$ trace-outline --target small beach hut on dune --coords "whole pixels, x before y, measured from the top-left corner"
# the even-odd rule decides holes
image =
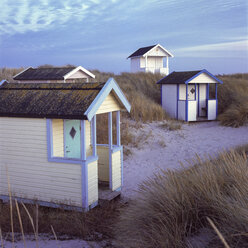
[[[157,84],[161,84],[161,103],[164,110],[173,118],[186,121],[215,120],[217,118],[218,108],[217,89],[217,85],[224,83],[205,69],[204,70],[194,71],[189,71],[173,72],[167,76],[158,81]]]
[[[130,111],[130,105],[126,98],[114,79],[110,78],[106,83],[10,83],[4,82],[0,87],[0,198],[8,201],[8,178],[10,184],[12,195],[18,200],[25,202],[36,202],[41,205],[56,207],[74,208],[87,211],[98,204],[100,188],[98,183],[105,182],[108,186],[108,194],[115,194],[120,191],[123,183],[123,153],[120,136],[120,111]],[[96,127],[98,114],[108,113],[108,144],[96,144],[97,138]],[[112,112],[116,112],[116,144],[113,144],[112,131]]]

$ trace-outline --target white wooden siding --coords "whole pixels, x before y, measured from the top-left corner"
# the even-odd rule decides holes
[[[196,121],[197,113],[197,101],[188,101],[188,121]]]
[[[113,191],[121,187],[121,151],[116,151],[118,152],[112,153],[112,189]]]
[[[136,58],[131,58],[131,72],[134,73],[140,71],[140,67],[142,67],[140,63],[140,57]]]
[[[179,100],[186,100],[186,85],[184,84],[179,84]]]
[[[205,73],[201,73],[201,74],[190,81],[188,82],[191,83],[218,83],[218,82],[207,74]]]
[[[61,163],[48,162],[47,151],[46,119],[14,118],[0,117],[0,168],[0,195],[8,195],[8,186],[6,172],[8,170],[12,194],[18,197],[30,199],[37,199],[42,201],[65,204],[82,207],[81,176],[81,165],[77,164]]]
[[[178,119],[181,120],[185,120],[185,106],[186,102],[184,101],[179,101],[178,104]]]
[[[163,85],[162,86],[162,106],[165,110],[172,118],[176,118],[177,108],[177,85],[173,85],[165,84]]]
[[[108,146],[97,146],[98,164],[98,177],[100,181],[103,181],[108,182],[109,180],[109,150]]]
[[[151,49],[147,54],[150,56],[167,56],[167,53],[163,52],[165,51],[163,50],[159,47],[158,47]]]
[[[120,104],[112,92],[105,98],[105,99],[97,111],[96,114],[108,113],[109,112],[117,111],[121,109],[121,105]]]
[[[208,100],[208,120],[215,120],[217,116],[216,115],[216,100]]]
[[[88,167],[88,205],[90,205],[94,203],[98,200],[98,168],[97,161],[93,161],[95,162],[92,162],[87,165]]]
[[[78,79],[82,78],[83,79],[88,78],[88,75],[83,72],[84,71],[78,70],[80,71],[77,71],[74,73],[69,77],[66,79]]]
[[[64,157],[64,127],[63,120],[61,119],[53,119],[52,122],[52,133],[53,141],[52,139],[53,145],[53,156],[58,157]]]

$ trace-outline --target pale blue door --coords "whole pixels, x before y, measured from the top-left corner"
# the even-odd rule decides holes
[[[81,158],[81,145],[80,124],[80,120],[65,120],[64,122],[65,128],[64,126],[65,134],[65,157],[70,158]]]

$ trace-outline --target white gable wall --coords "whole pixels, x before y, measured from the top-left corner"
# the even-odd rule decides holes
[[[201,74],[190,81],[187,83],[218,83],[216,80],[211,77],[206,73],[201,73]]]
[[[165,110],[172,118],[176,118],[177,104],[177,85],[171,84],[172,85],[167,84],[163,84],[162,87],[162,106]]]
[[[79,70],[80,71],[77,71],[69,77],[68,76],[67,80],[70,79],[86,78],[89,78],[89,76],[85,73],[83,71]]]
[[[159,47],[157,47],[152,49],[146,54],[149,56],[162,56],[165,57],[163,56],[168,56],[166,52]]]

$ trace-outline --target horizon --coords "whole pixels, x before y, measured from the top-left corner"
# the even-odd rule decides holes
[[[62,66],[67,64],[80,65],[90,70],[96,70],[118,74],[122,72],[130,72],[130,60],[125,59],[138,48],[156,44],[160,44],[173,54],[174,58],[169,59],[170,72],[205,69],[214,74],[248,73],[248,3],[244,0],[239,0],[234,2],[230,0],[211,0],[207,2],[203,0],[198,0],[190,4],[186,1],[170,0],[166,1],[160,0],[130,1],[110,0],[103,3],[99,0],[75,1],[61,1],[39,0],[34,3],[30,0],[25,0],[21,2],[3,0],[0,5],[3,10],[0,14],[0,66],[15,68],[31,66],[35,67],[46,64],[57,66]]]

